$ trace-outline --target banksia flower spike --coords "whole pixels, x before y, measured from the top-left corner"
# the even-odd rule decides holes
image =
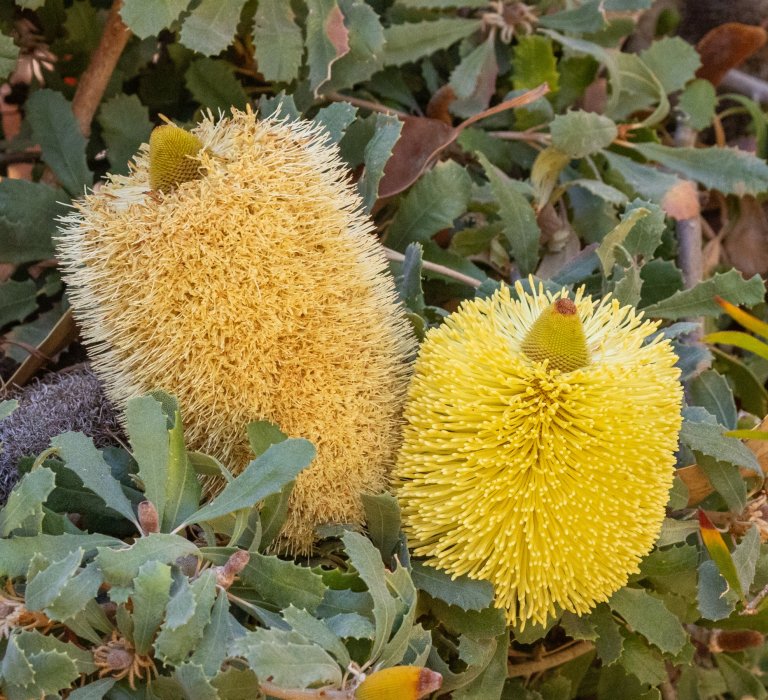
[[[493,583],[498,607],[506,609],[509,622],[524,626],[529,619],[542,624],[559,609],[582,614],[623,586],[658,536],[672,482],[682,394],[673,352],[668,342],[652,336],[658,325],[644,320],[633,309],[608,298],[597,302],[579,292],[570,300],[566,290],[551,295],[540,287],[529,294],[518,284],[516,301],[506,286],[489,298],[467,302],[440,327],[429,332],[417,360],[406,409],[407,428],[395,471],[409,544],[434,567]]]
[[[238,112],[217,122],[209,117],[189,133],[171,125],[159,127],[138,155],[130,176],[113,176],[97,193],[85,197],[65,221],[58,244],[71,301],[96,370],[118,407],[142,393],[159,387],[177,395],[184,411],[189,446],[213,455],[238,472],[251,458],[244,426],[252,420],[271,420],[289,435],[312,439],[318,450],[316,461],[297,480],[280,546],[285,550],[307,552],[317,523],[362,522],[361,494],[383,490],[400,438],[400,416],[409,373],[408,358],[413,351],[410,332],[380,250],[335,146],[329,145],[321,128],[308,122],[257,121],[251,112]]]

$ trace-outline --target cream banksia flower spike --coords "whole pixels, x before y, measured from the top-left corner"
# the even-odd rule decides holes
[[[321,128],[308,122],[258,121],[249,110],[215,122],[210,116],[189,133],[171,124],[159,127],[137,156],[130,176],[113,176],[101,189],[78,202],[62,228],[58,246],[71,301],[95,369],[116,405],[157,387],[176,394],[183,408],[189,447],[214,455],[237,472],[251,459],[244,426],[252,420],[270,420],[289,435],[311,439],[319,452],[314,464],[297,479],[280,545],[285,551],[306,552],[311,546],[315,525],[326,522],[363,522],[361,494],[383,491],[399,443],[401,412],[409,374],[412,337],[381,250],[335,146],[329,145]]]
[[[506,286],[489,298],[466,302],[438,328],[429,332],[417,360],[406,409],[407,427],[395,474],[409,545],[433,567],[493,583],[497,606],[506,610],[509,623],[544,622],[559,609],[583,614],[624,585],[659,534],[672,481],[679,428],[682,395],[675,355],[668,342],[653,336],[659,324],[645,321],[633,309],[608,298],[596,302],[579,291],[569,300],[566,290],[550,295],[541,286],[529,294],[518,284],[516,301]]]

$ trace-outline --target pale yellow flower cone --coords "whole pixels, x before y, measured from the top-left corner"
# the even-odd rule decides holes
[[[466,302],[439,327],[429,332],[417,360],[406,409],[407,427],[395,474],[409,545],[432,566],[493,583],[497,606],[506,610],[509,623],[544,622],[559,609],[582,614],[626,584],[658,537],[673,477],[682,395],[675,355],[667,340],[649,339],[659,324],[643,321],[635,311],[612,300],[594,301],[580,292],[571,300],[544,292],[542,287],[528,295],[519,284],[515,301],[506,286],[488,299]]]
[[[210,453],[238,472],[252,459],[244,428],[250,420],[271,420],[290,436],[309,438],[319,450],[315,462],[297,479],[280,547],[295,552],[309,551],[316,525],[328,522],[363,523],[361,494],[382,491],[399,442],[401,414],[413,345],[407,321],[398,303],[386,261],[335,146],[328,145],[321,129],[307,122],[258,121],[251,112],[234,112],[232,119],[206,119],[189,134],[171,125],[158,128],[151,146],[161,167],[150,170],[149,146],[143,148],[129,177],[113,176],[97,193],[81,199],[61,230],[59,249],[70,298],[96,370],[117,406],[148,390],[163,388],[179,397],[190,448]]]

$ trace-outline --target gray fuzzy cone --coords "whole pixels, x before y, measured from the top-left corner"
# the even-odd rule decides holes
[[[19,478],[17,468],[18,461],[24,456],[36,456],[49,447],[51,438],[67,431],[79,431],[93,438],[98,448],[117,443],[115,437],[122,434],[115,410],[105,397],[101,384],[88,367],[84,367],[60,373],[52,373],[4,397],[19,400],[19,407],[0,424],[0,505],[5,503],[10,492]]]

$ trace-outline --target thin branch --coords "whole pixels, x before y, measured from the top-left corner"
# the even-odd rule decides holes
[[[492,131],[488,133],[492,136],[504,140],[534,142],[546,145],[551,142],[551,137],[549,134],[539,133],[531,129],[523,131]]]
[[[281,700],[352,700],[353,696],[350,692],[346,691],[330,689],[286,689],[275,685],[268,681],[261,681],[260,684],[261,689],[265,694]]]
[[[131,35],[130,31],[123,22],[120,16],[122,0],[115,0],[111,8],[99,43],[91,57],[88,65],[81,77],[72,102],[72,108],[81,131],[86,137],[90,135],[91,123],[119,59]]]
[[[339,102],[346,102],[360,108],[380,113],[397,116],[401,118],[405,118],[411,116],[406,113],[392,108],[387,107],[378,103],[352,96],[345,95],[337,92],[330,92],[323,94],[328,100]]]
[[[587,641],[582,641],[578,643],[534,661],[508,665],[508,677],[528,676],[556,667],[590,652],[595,648],[594,643]]]
[[[744,612],[746,614],[754,614],[757,612],[757,608],[760,604],[768,595],[768,584],[746,605]]]
[[[437,264],[427,261],[423,261],[421,266],[425,269],[451,278],[478,289],[482,284],[479,280],[442,265]],[[405,258],[403,254],[385,247],[384,249],[387,259],[396,262],[403,262]]]
[[[759,103],[768,104],[768,82],[738,70],[730,70],[721,81],[720,86],[733,91],[747,96]]]

